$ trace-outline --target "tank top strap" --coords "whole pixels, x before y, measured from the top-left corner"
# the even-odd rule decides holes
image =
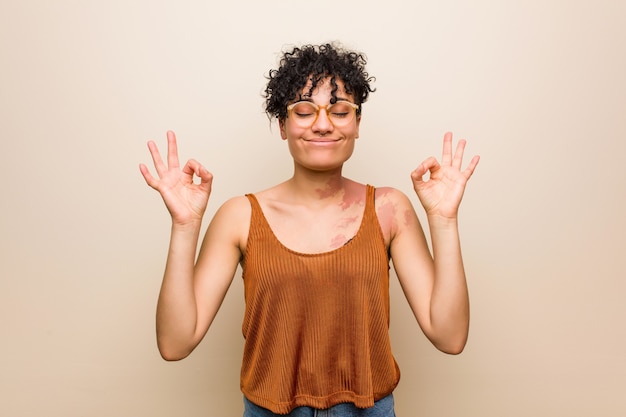
[[[249,194],[245,194],[245,198],[246,196],[250,202],[251,206],[253,210],[253,213],[258,210],[262,210],[261,209],[260,205],[255,195],[251,193],[247,193]]]
[[[250,193],[245,194],[249,201],[251,206],[251,215],[250,224],[256,229],[261,229],[265,233],[271,232],[271,228],[265,216],[258,200],[254,194]]]
[[[250,200],[250,206],[252,209],[252,213],[251,215],[253,220],[256,220],[258,223],[258,220],[265,220],[265,216],[263,214],[263,210],[261,207],[261,205],[254,194],[250,193],[245,195],[248,199],[249,202]]]
[[[364,216],[368,216],[369,217],[373,215],[376,219],[375,198],[375,187],[369,184],[366,184],[366,200],[364,212]]]

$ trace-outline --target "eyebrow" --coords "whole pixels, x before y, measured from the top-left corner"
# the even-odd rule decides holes
[[[310,102],[315,104],[312,98],[300,95],[299,99],[296,101],[303,101]],[[347,99],[349,98],[340,97],[336,97],[336,101],[345,101],[353,104],[357,104]]]

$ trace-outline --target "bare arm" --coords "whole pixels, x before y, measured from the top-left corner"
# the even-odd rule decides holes
[[[458,230],[457,212],[466,184],[478,162],[478,157],[474,157],[466,170],[460,171],[465,141],[460,141],[453,157],[451,133],[444,136],[444,149],[441,164],[434,158],[428,158],[412,174],[414,188],[427,214],[433,252],[431,257],[425,237],[413,207],[405,196],[396,196],[397,227],[391,242],[391,252],[394,266],[405,294],[421,328],[432,343],[443,352],[454,354],[462,352],[467,340],[469,327],[469,299]],[[430,171],[430,178],[427,182],[422,177]]]
[[[219,308],[235,272],[240,257],[238,228],[227,226],[241,224],[238,217],[245,214],[245,205],[229,203],[243,209],[231,210],[220,208],[209,225],[197,262],[195,258],[202,218],[207,205],[212,183],[212,175],[196,161],[190,159],[181,171],[178,160],[176,140],[173,132],[168,132],[168,150],[167,165],[162,161],[156,145],[152,142],[148,144],[158,176],[154,178],[144,164],[139,167],[148,185],[160,193],[172,217],[171,237],[166,265],[157,306],[157,340],[160,353],[167,360],[178,360],[188,356],[205,335]],[[194,175],[200,178],[200,184],[193,183]]]
[[[157,306],[156,328],[159,351],[165,360],[178,360],[188,356],[204,337],[215,317],[231,283],[241,256],[237,231],[233,226],[247,223],[239,218],[243,212],[241,200],[234,199],[224,204],[214,216],[207,230],[197,260],[194,264],[199,228],[189,228],[173,226],[165,271]]]

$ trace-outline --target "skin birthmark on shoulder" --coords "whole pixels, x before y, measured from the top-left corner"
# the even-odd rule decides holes
[[[394,203],[390,199],[380,198],[377,207],[377,215],[380,226],[386,239],[389,240],[394,233],[396,229],[396,207]]]
[[[378,188],[376,191],[376,208],[377,214],[382,227],[385,224],[389,225],[391,220],[395,218],[396,212],[396,205],[394,200],[392,197],[392,189],[385,187],[383,188]]]
[[[408,209],[407,208],[404,212],[404,222],[405,226],[407,226],[412,225],[415,221],[415,213]]]

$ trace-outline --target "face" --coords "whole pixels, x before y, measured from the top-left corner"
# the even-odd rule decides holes
[[[321,171],[333,170],[341,167],[345,161],[349,159],[354,149],[354,141],[358,138],[359,132],[360,116],[356,115],[349,123],[339,126],[334,125],[325,109],[321,108],[315,121],[310,127],[302,127],[302,123],[298,123],[295,118],[288,115],[286,119],[279,121],[281,136],[283,140],[287,140],[290,151],[296,165],[310,170]],[[330,105],[332,87],[329,77],[319,84],[309,97],[305,97],[304,92],[309,92],[309,84],[303,90],[303,100],[311,101],[321,107]],[[354,103],[353,97],[345,92],[343,81],[337,80],[338,89],[336,93],[337,100],[343,100]]]

